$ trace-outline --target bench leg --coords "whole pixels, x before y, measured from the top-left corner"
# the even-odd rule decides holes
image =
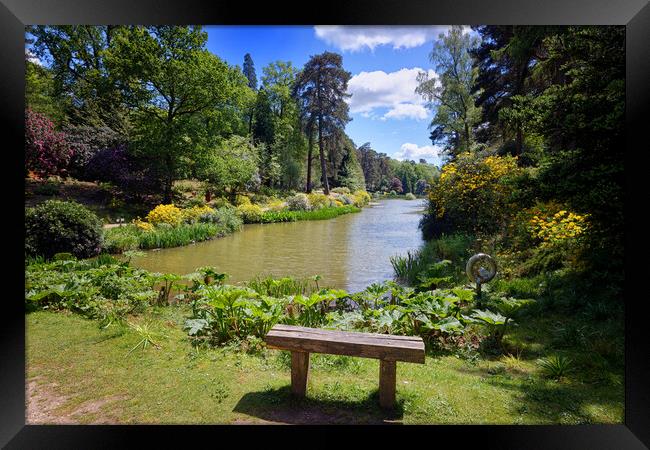
[[[292,358],[291,363],[291,385],[292,393],[297,396],[303,397],[306,395],[306,391],[309,368],[309,352],[300,352],[294,351],[290,354]]]
[[[396,393],[396,362],[382,359],[380,363],[379,396],[380,406],[385,409],[393,409],[395,405]]]

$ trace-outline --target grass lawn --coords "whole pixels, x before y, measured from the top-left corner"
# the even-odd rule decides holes
[[[622,423],[624,398],[622,355],[616,355],[613,362],[576,349],[566,351],[579,365],[579,374],[558,382],[543,378],[534,360],[551,350],[547,330],[552,317],[517,328],[509,338],[510,343],[518,342],[522,351],[519,358],[496,357],[492,360],[427,354],[426,364],[397,363],[397,410],[389,414],[378,408],[378,360],[312,354],[307,399],[292,399],[289,392],[290,374],[290,357],[288,352],[269,350],[251,354],[229,348],[195,350],[180,327],[188,311],[181,307],[163,307],[131,320],[151,323],[158,334],[158,347],[139,348],[127,354],[142,338],[131,328],[100,330],[96,322],[68,313],[36,312],[26,315],[27,345],[28,423],[178,423],[285,423],[308,424],[316,423],[493,424],[547,424]]]

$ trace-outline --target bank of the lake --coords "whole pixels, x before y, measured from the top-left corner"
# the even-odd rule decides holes
[[[412,201],[395,199],[377,201],[363,208],[361,212],[349,214],[326,220],[263,224],[246,224],[241,231],[220,238],[183,247],[147,251],[144,256],[131,259],[134,266],[161,273],[175,273],[181,275],[193,272],[197,267],[213,266],[230,275],[229,282],[233,284],[249,280],[257,275],[307,277],[317,274],[322,276],[321,285],[353,291],[361,290],[372,283],[393,278],[390,256],[419,248],[422,242],[418,226],[424,206],[421,200]]]

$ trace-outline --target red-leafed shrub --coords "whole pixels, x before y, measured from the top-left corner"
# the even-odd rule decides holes
[[[25,112],[25,158],[26,172],[30,171],[41,177],[52,175],[67,175],[67,167],[71,157],[72,152],[68,144],[64,133],[56,131],[52,121],[44,115],[27,109]]]

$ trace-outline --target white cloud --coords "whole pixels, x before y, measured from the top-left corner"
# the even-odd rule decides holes
[[[352,94],[348,101],[351,113],[360,113],[364,117],[387,119],[409,119],[423,120],[430,116],[424,105],[424,99],[414,91],[417,86],[417,75],[424,69],[416,68],[403,68],[398,71],[387,73],[383,71],[363,72],[353,76],[348,83],[348,92]],[[383,115],[377,116],[376,109],[389,109]],[[437,76],[433,70],[428,70],[428,76],[433,77]]]
[[[426,108],[422,105],[418,104],[404,103],[400,103],[387,112],[382,118],[383,119],[393,118],[397,119],[412,118],[419,120],[425,120],[428,116],[428,112]]]
[[[35,56],[30,50],[26,48],[25,51],[26,56],[29,61],[38,65],[43,66],[43,64],[38,57]]]
[[[440,147],[431,145],[419,146],[413,143],[405,143],[401,145],[400,150],[393,155],[395,159],[402,161],[403,160],[413,160],[417,162],[421,158],[425,159],[430,163],[440,165],[442,150]]]
[[[391,45],[393,49],[417,47],[437,39],[439,34],[446,32],[449,26],[358,26],[320,25],[314,27],[316,36],[331,45],[343,51],[357,51],[367,48],[371,50],[380,45]]]

